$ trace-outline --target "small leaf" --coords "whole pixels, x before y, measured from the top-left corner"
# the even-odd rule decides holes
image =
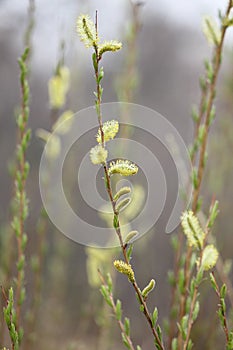
[[[103,296],[105,300],[108,304],[108,305],[112,307],[112,302],[110,298],[109,293],[107,290],[106,286],[102,285],[100,288],[100,291]]]
[[[226,284],[223,284],[221,288],[220,293],[221,298],[225,299],[227,290]]]
[[[158,325],[156,328],[157,333],[160,340],[161,342],[162,340],[162,331],[160,326]]]
[[[209,16],[205,16],[203,19],[202,29],[205,36],[207,40],[210,44],[219,45],[221,38],[221,32],[217,24],[213,18]]]
[[[129,336],[130,334],[130,320],[126,317],[124,321],[124,327],[126,335]]]
[[[116,317],[118,321],[120,321],[122,316],[121,301],[118,299],[116,303]]]
[[[189,339],[188,343],[187,350],[191,350],[193,347],[193,343],[191,339]]]
[[[118,215],[114,215],[113,224],[113,225],[115,229],[119,227],[119,219]]]
[[[112,290],[112,279],[110,273],[107,273],[107,283],[109,290],[110,293]]]
[[[144,312],[144,307],[141,303],[140,307],[140,311],[143,312]]]
[[[192,173],[192,182],[195,190],[196,188],[197,190],[198,185],[198,181],[197,170],[194,166]]]
[[[95,70],[96,72],[98,68],[98,66],[96,56],[95,52],[94,54],[93,52],[92,58],[93,66]]]
[[[158,319],[158,311],[157,307],[155,307],[152,315],[152,324],[154,328],[156,324]]]
[[[104,76],[104,72],[103,67],[101,67],[99,72],[98,79],[98,85],[100,83]]]
[[[123,342],[125,346],[129,349],[130,349],[130,345],[124,333],[123,332],[121,333]]]
[[[193,312],[192,317],[193,323],[197,318],[199,313],[200,307],[199,301],[196,301]]]
[[[127,254],[128,261],[130,261],[132,257],[133,246],[131,243],[128,247],[126,254]]]
[[[172,350],[178,350],[178,342],[177,338],[173,338],[172,341]]]
[[[209,228],[213,227],[213,225],[219,212],[218,206],[219,208],[219,202],[216,200],[212,206],[210,207],[209,216],[209,221],[208,226]]]

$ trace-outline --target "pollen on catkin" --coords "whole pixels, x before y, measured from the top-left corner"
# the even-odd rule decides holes
[[[114,120],[110,120],[112,121],[108,121],[104,123],[103,124],[102,128],[104,135],[104,141],[106,142],[114,138],[119,130],[119,125],[118,121]],[[96,137],[96,139],[99,144],[102,142],[101,137],[101,133],[99,128]]]
[[[115,260],[114,263],[114,267],[121,273],[125,274],[132,283],[136,281],[135,280],[134,272],[130,264],[128,264],[121,260]]]
[[[181,217],[181,226],[182,224],[183,231],[187,238],[188,244],[191,248],[192,247],[199,249],[203,247],[204,240],[205,236],[205,234],[201,227],[197,218],[192,211],[185,211]]]
[[[99,53],[100,57],[106,52],[114,52],[120,50],[122,47],[122,43],[118,41],[114,40],[110,40],[112,41],[105,41],[100,45],[99,46]]]
[[[81,40],[87,48],[93,47],[93,46],[97,45],[98,39],[97,34],[96,36],[96,31],[94,23],[90,18],[88,15],[80,15],[77,20],[77,32]]]
[[[108,155],[108,151],[104,148],[103,149],[102,145],[98,145],[94,147],[93,147],[90,152],[90,158],[92,163],[95,164],[100,164],[105,163],[106,160]]]
[[[123,176],[128,176],[135,175],[138,171],[138,167],[133,163],[128,160],[118,160],[115,162],[111,162],[108,171],[109,171],[109,175],[115,174],[119,174]]]
[[[211,244],[212,245],[207,245],[204,249],[202,257],[201,266],[205,271],[207,271],[213,268],[216,264],[219,254],[216,248]]]

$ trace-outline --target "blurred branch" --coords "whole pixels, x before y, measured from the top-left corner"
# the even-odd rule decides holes
[[[15,197],[17,205],[17,212],[13,219],[12,224],[16,235],[18,247],[18,257],[17,268],[18,272],[16,286],[16,320],[17,330],[20,326],[21,306],[25,298],[25,290],[24,286],[25,280],[25,254],[24,256],[27,240],[27,235],[25,232],[25,221],[28,215],[28,201],[26,193],[26,182],[29,171],[29,164],[26,160],[26,151],[28,147],[31,135],[31,131],[28,127],[29,109],[29,87],[27,79],[27,63],[29,50],[27,47],[19,60],[19,64],[21,73],[20,77],[22,98],[21,112],[18,116],[17,121],[19,133],[19,141],[17,147],[17,152],[18,168],[16,172],[15,187]]]
[[[122,316],[121,303],[118,299],[116,303],[115,304],[114,298],[112,292],[112,283],[110,275],[108,273],[108,282],[106,282],[106,281],[100,270],[98,270],[99,276],[102,284],[101,288],[101,292],[104,298],[113,311],[122,335],[123,341],[125,340],[128,349],[135,350],[135,348],[130,337],[129,330],[127,330],[125,325],[122,321]]]
[[[28,13],[28,22],[26,30],[24,36],[24,43],[25,47],[29,47],[32,48],[32,36],[35,24],[35,11],[36,7],[35,4],[35,0],[29,0]],[[30,55],[32,54],[32,50],[31,48]]]
[[[199,115],[197,119],[196,135],[198,133],[200,139],[200,149],[196,149],[199,153],[197,169],[196,174],[193,178],[192,210],[195,214],[199,208],[199,200],[200,192],[206,161],[206,150],[210,126],[215,116],[215,113],[213,105],[215,99],[217,80],[221,64],[222,55],[225,36],[228,27],[222,23],[221,28],[221,34],[219,43],[216,44],[213,54],[212,63],[206,63],[206,74],[205,81],[208,82],[206,89],[207,91],[204,90],[201,100]],[[185,264],[185,283],[184,294],[181,298],[180,307],[180,314],[179,319],[181,320],[185,313],[185,306],[188,295],[187,294],[191,276],[190,269],[190,261],[192,252],[190,248],[188,248],[186,253]],[[233,5],[231,0],[230,0],[225,13],[224,18],[228,18]],[[203,126],[200,133],[201,121],[203,117],[204,121]],[[179,336],[178,343],[181,344],[181,333]],[[206,108],[202,108],[204,104]],[[195,159],[193,156],[193,163]],[[197,131],[198,126],[198,132]]]

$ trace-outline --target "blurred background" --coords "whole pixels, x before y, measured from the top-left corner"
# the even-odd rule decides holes
[[[39,164],[44,145],[36,136],[37,128],[51,130],[54,119],[67,109],[75,112],[93,105],[95,87],[92,70],[90,53],[80,42],[76,32],[76,18],[81,13],[88,13],[92,18],[98,9],[100,34],[102,38],[121,40],[124,48],[120,53],[104,57],[104,102],[122,101],[133,102],[152,108],[166,117],[177,129],[188,146],[192,139],[191,106],[198,102],[200,96],[198,79],[203,70],[203,60],[211,55],[211,49],[202,33],[202,17],[207,14],[217,17],[218,9],[224,9],[225,1],[199,0],[191,3],[183,0],[176,1],[148,0],[142,3],[125,0],[97,0],[35,1],[35,8],[28,12],[29,4],[27,0],[0,0],[0,164],[1,172],[0,191],[1,195],[0,206],[0,284],[5,285],[6,274],[11,279],[15,271],[12,265],[7,272],[4,264],[8,256],[14,257],[14,239],[9,246],[9,224],[12,216],[11,201],[13,190],[13,181],[10,175],[15,152],[16,138],[15,114],[20,102],[19,71],[17,61],[23,50],[28,23],[33,24],[30,33],[31,54],[30,62],[31,110],[29,124],[32,130],[32,138],[28,154],[31,170],[28,182],[28,196],[30,200],[30,214],[26,224],[29,241],[26,253],[28,259],[26,281],[27,298],[24,307],[25,335],[23,349],[79,349],[123,349],[118,329],[108,308],[104,303],[99,292],[99,282],[95,272],[98,266],[109,272],[112,260],[119,255],[119,250],[98,250],[87,248],[69,240],[56,229],[43,212],[38,183]],[[230,29],[227,37],[222,68],[218,85],[217,118],[211,131],[208,166],[203,187],[204,207],[208,208],[214,194],[220,201],[220,214],[215,229],[220,251],[225,259],[232,259],[232,226],[231,222],[233,190],[232,182],[233,166],[232,157],[233,135],[233,60],[232,33]],[[142,287],[152,277],[156,278],[157,286],[149,303],[153,307],[155,302],[159,309],[161,324],[168,315],[169,303],[169,286],[167,282],[167,271],[172,267],[173,257],[169,236],[164,233],[167,216],[165,209],[155,227],[145,236],[135,243],[133,261]],[[115,295],[122,300],[124,313],[132,319],[132,336],[143,349],[153,349],[149,332],[126,280],[112,271],[115,284]],[[51,110],[48,91],[48,82],[55,73],[59,63],[70,68],[70,87],[65,105],[58,111]],[[216,350],[222,346],[216,342],[215,335],[209,336],[210,326],[201,311],[202,324],[195,328],[195,335],[198,339],[198,348],[211,349],[214,342]],[[207,305],[214,318],[215,310],[209,297]],[[1,339],[4,332],[0,336],[0,347],[7,344],[7,337]],[[139,198],[144,197],[141,192],[143,183],[138,183]],[[204,294],[208,294],[208,288],[204,286]],[[41,258],[38,269],[38,253]],[[200,335],[199,329],[207,330]]]

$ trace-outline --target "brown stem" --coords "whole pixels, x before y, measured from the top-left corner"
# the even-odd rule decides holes
[[[213,75],[208,87],[208,92],[207,105],[204,117],[204,129],[203,140],[200,149],[200,154],[198,163],[197,176],[197,186],[193,189],[192,209],[195,214],[198,207],[198,202],[200,194],[201,185],[202,183],[205,165],[205,157],[206,151],[209,132],[210,122],[211,113],[213,104],[215,97],[215,93],[218,75],[221,64],[221,59],[223,47],[227,26],[222,25],[221,32],[221,36],[219,44],[216,46],[212,61],[213,65]],[[185,273],[185,295],[181,298],[180,309],[180,320],[184,316],[185,310],[185,305],[187,297],[188,286],[189,286],[191,276],[190,265],[190,261],[192,253],[192,249],[188,247],[186,256]],[[224,17],[228,17],[232,6],[232,1],[230,0],[228,3],[227,9]],[[179,334],[178,341],[178,346],[182,343],[181,334]],[[199,126],[202,119],[199,117]],[[196,128],[196,134],[198,131]]]
[[[114,215],[117,219],[117,225],[115,228],[116,233],[118,237],[123,255],[126,263],[129,264],[129,260],[127,256],[127,251],[123,241],[120,225],[119,214],[116,209],[116,204],[113,198],[113,194],[111,186],[111,182],[108,170],[108,166],[106,162],[103,167],[104,169],[106,189],[111,203]],[[94,47],[96,58],[96,64],[94,68],[96,80],[97,98],[96,102],[97,106],[97,114],[99,125],[100,132],[101,136],[101,143],[104,148],[104,136],[102,119],[101,108],[101,87],[99,83],[99,64],[101,57],[99,56],[98,47],[96,44]],[[140,289],[135,280],[132,284],[137,295],[140,301],[140,303],[143,307],[143,312],[149,324],[154,337],[159,345],[161,350],[164,350],[164,346],[160,340],[156,330],[153,326],[152,319],[146,303],[141,294]],[[96,32],[96,36],[98,36],[98,27],[97,23],[98,21],[97,14],[96,10],[96,19],[95,24]]]
[[[22,241],[24,233],[25,226],[24,221],[24,216],[25,194],[25,189],[26,183],[25,179],[22,174],[24,174],[26,161],[24,152],[22,152],[22,156],[19,163],[19,171],[22,176],[22,187],[19,193],[19,217],[20,227],[19,234],[17,237],[18,262],[23,255]],[[27,123],[27,114],[26,110],[27,108],[27,104],[24,99],[25,91],[25,84],[24,80],[21,84],[22,104],[21,103],[22,122],[22,126],[19,132],[19,145],[21,145],[26,131]],[[20,295],[22,289],[23,279],[23,275],[22,270],[18,269],[17,276],[16,299],[16,325],[18,330],[20,323],[21,310]],[[18,189],[15,190],[18,191]]]
[[[185,350],[187,349],[190,337],[192,327],[193,323],[193,313],[194,309],[198,294],[198,285],[196,285],[195,288],[192,300],[190,307],[189,315],[188,316],[188,325],[187,330],[186,339],[185,341],[182,349]]]
[[[173,310],[176,304],[177,298],[177,290],[178,276],[180,264],[180,260],[182,255],[182,250],[184,238],[183,232],[179,231],[178,236],[178,247],[176,253],[175,251],[174,260],[174,280],[175,280],[174,284],[171,289],[170,311],[170,319],[168,337],[168,349],[171,349],[172,345],[172,339],[173,339],[175,335],[176,325],[176,321],[172,315]]]
[[[223,48],[224,41],[227,28],[228,27],[222,24],[220,43],[216,47],[215,53],[213,59],[213,77],[209,86],[209,96],[207,104],[205,119],[204,126],[204,130],[203,141],[201,146],[199,162],[197,177],[197,188],[193,192],[192,210],[196,213],[197,208],[200,191],[201,186],[202,182],[204,169],[205,165],[205,155],[207,144],[209,131],[211,111],[215,97],[215,93],[218,75],[221,64],[221,59]],[[228,18],[229,14],[232,7],[232,1],[230,0],[226,12],[225,17]]]

